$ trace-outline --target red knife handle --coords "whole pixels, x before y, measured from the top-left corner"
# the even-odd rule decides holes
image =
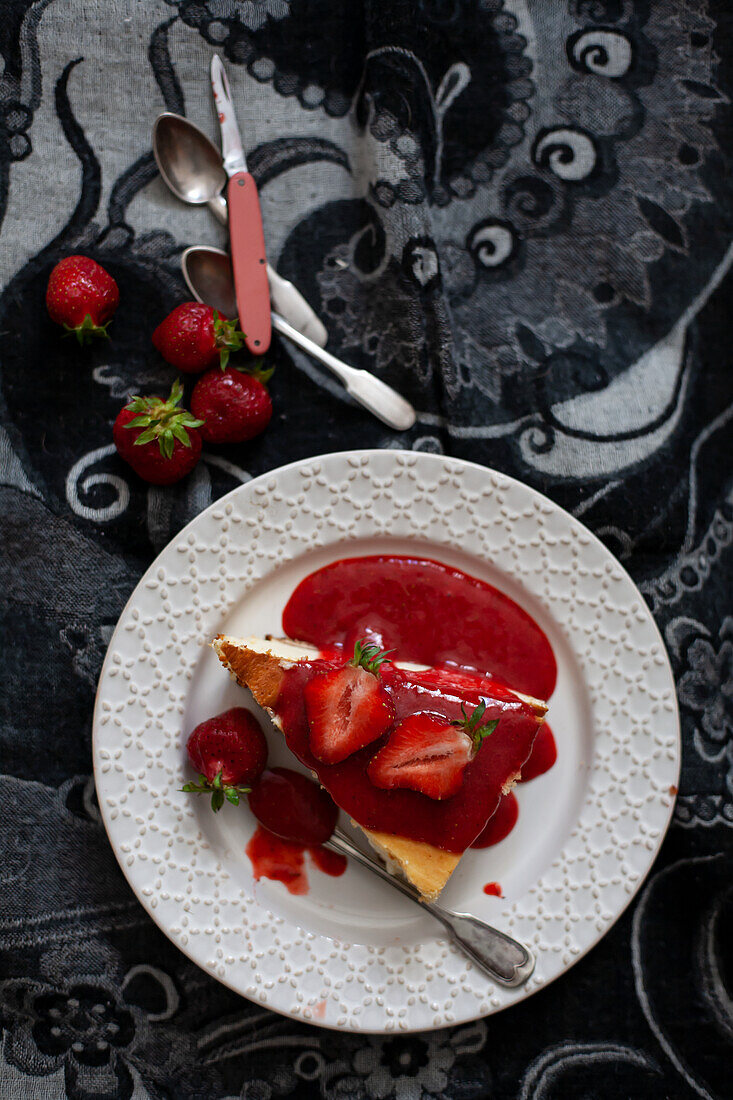
[[[259,199],[254,179],[250,173],[241,172],[231,177],[227,189],[232,263],[240,327],[245,334],[245,345],[255,355],[268,351],[271,339],[271,310],[264,237]]]

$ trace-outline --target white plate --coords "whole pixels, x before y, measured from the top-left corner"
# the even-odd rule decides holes
[[[113,849],[136,895],[158,925],[193,961],[239,993],[280,1012],[326,1026],[361,1031],[423,1030],[475,1019],[515,1003],[562,974],[603,936],[631,900],[652,864],[669,822],[680,763],[679,723],[673,677],[659,631],[634,583],[605,547],[577,521],[538,492],[492,470],[441,455],[388,451],[351,451],[302,461],[262,476],[213,504],[176,537],[145,574],[119,620],[102,670],[94,715],[94,773],[103,818]],[[548,715],[559,746],[558,762],[547,774],[519,788],[519,824],[505,841],[491,849],[467,853],[445,891],[447,905],[477,914],[531,945],[539,956],[535,973],[524,988],[512,992],[494,985],[444,940],[439,927],[421,910],[356,866],[337,879],[309,868],[310,893],[292,897],[280,882],[255,881],[244,849],[255,823],[246,806],[212,815],[207,802],[178,793],[187,773],[184,740],[196,723],[232,705],[250,705],[247,694],[231,681],[206,643],[218,632],[262,634],[281,631],[281,612],[296,584],[313,569],[342,557],[380,552],[415,553],[445,561],[497,586],[525,607],[546,631],[558,659],[559,677]],[[274,733],[270,740],[272,762],[295,764]],[[504,899],[483,894],[486,881],[500,881]]]

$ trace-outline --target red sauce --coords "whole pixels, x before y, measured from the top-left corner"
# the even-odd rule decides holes
[[[324,873],[334,877],[339,877],[346,871],[347,861],[346,857],[338,853],[322,847],[310,847],[309,853],[316,867]]]
[[[553,691],[557,673],[555,659],[546,636],[529,615],[507,596],[481,581],[434,561],[398,556],[347,558],[312,573],[296,588],[283,613],[283,629],[293,639],[309,642],[320,648],[324,659],[297,665],[287,671],[277,706],[289,748],[319,779],[342,808],[362,826],[421,840],[450,851],[464,851],[479,835],[500,804],[503,785],[521,771],[530,754],[538,727],[532,709],[503,685],[546,700]],[[463,786],[453,798],[440,802],[410,790],[381,790],[373,786],[366,773],[367,764],[385,739],[376,742],[337,765],[324,765],[310,753],[308,725],[303,706],[303,687],[311,677],[341,662],[356,640],[367,635],[393,651],[392,658],[431,666],[429,672],[406,672],[387,662],[382,668],[382,680],[395,705],[397,721],[419,710],[429,710],[452,720],[461,717],[461,701],[468,708],[489,696],[485,719],[500,718],[499,725],[464,773]]]
[[[264,771],[249,793],[249,805],[256,818],[267,829],[288,841],[307,846],[322,844],[329,839],[336,825],[338,810],[327,792],[311,779],[289,768],[277,767]]]
[[[284,883],[291,894],[301,895],[308,892],[308,882],[304,864],[304,853],[308,851],[315,866],[324,873],[334,876],[341,876],[346,868],[346,858],[320,846],[331,837],[339,812],[329,795],[311,779],[291,769],[279,767],[265,770],[248,795],[250,807],[260,823],[245,850],[251,861],[256,881],[263,877]]]
[[[251,861],[255,880],[263,878],[282,882],[291,894],[302,895],[308,893],[308,881],[304,863],[304,855],[307,850],[315,866],[322,872],[335,877],[342,875],[346,868],[347,861],[344,857],[319,846],[307,846],[286,840],[274,834],[259,824],[245,850]]]
[[[450,851],[463,851],[474,840],[496,809],[506,779],[520,771],[530,752],[538,724],[531,707],[500,685],[477,677],[461,688],[460,697],[440,683],[443,673],[408,673],[385,663],[381,672],[383,685],[394,701],[397,722],[408,715],[426,709],[444,716],[450,721],[461,718],[461,701],[468,711],[489,695],[485,719],[500,718],[500,723],[466,770],[460,791],[451,798],[440,802],[410,790],[383,790],[374,786],[368,778],[366,766],[387,738],[376,741],[338,764],[325,765],[312,755],[309,744],[309,729],[303,701],[303,688],[311,677],[335,665],[328,660],[299,663],[286,671],[277,707],[288,746],[307,767],[313,770],[338,805],[365,828],[375,829],[427,842]]]
[[[252,864],[255,880],[259,881],[262,877],[283,882],[291,894],[300,895],[306,894],[308,890],[308,882],[304,867],[304,849],[303,845],[284,840],[269,831],[259,824],[245,850]]]
[[[501,898],[503,897],[502,890],[500,884],[496,882],[489,882],[483,887],[483,891],[485,894],[495,896]]]
[[[353,642],[368,633],[382,640],[385,647],[395,649],[395,659],[435,666],[451,664],[486,672],[519,691],[546,700],[551,696],[557,677],[556,662],[548,639],[527,612],[499,590],[461,571],[431,560],[383,555],[342,559],[307,576],[294,591],[283,613],[283,627],[288,637],[312,643],[322,649],[333,646],[353,647]]]
[[[520,782],[527,782],[547,772],[554,764],[557,758],[557,748],[554,736],[549,725],[544,721],[537,734],[528,760],[523,764]]]
[[[502,796],[496,811],[488,821],[483,830],[470,846],[475,849],[479,849],[493,846],[508,836],[517,822],[519,811],[519,806],[515,794],[511,792]]]

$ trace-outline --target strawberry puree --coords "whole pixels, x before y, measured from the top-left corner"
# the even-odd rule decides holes
[[[527,782],[547,772],[554,764],[557,758],[557,748],[554,736],[549,725],[545,721],[537,734],[529,757],[522,767],[522,772],[520,782]]]
[[[319,846],[308,846],[282,839],[259,824],[245,850],[252,864],[255,881],[265,878],[282,882],[291,894],[304,896],[308,891],[308,880],[305,868],[304,856],[307,851],[316,867],[324,873],[337,878],[344,873],[347,861],[344,857]]]
[[[514,689],[547,701],[551,695],[557,678],[556,663],[549,641],[530,615],[497,589],[463,572],[431,560],[399,556],[372,556],[339,560],[307,576],[293,592],[283,614],[283,627],[288,637],[313,643],[322,649],[341,645],[353,651],[353,641],[369,634],[394,653],[394,659],[431,665],[457,665],[486,672]]]
[[[519,810],[518,802],[514,793],[511,792],[502,796],[496,810],[479,835],[470,846],[475,849],[480,849],[489,847],[498,843],[509,835],[518,820]]]
[[[308,851],[315,866],[324,873],[335,877],[339,877],[345,872],[347,864],[346,857],[338,853],[322,847],[311,847]]]
[[[283,839],[270,832],[259,824],[245,850],[251,861],[255,880],[259,881],[262,877],[283,882],[291,894],[302,895],[308,893],[308,882],[304,867],[304,846]]]

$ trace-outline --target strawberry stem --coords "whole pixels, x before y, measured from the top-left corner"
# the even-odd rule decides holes
[[[237,364],[234,369],[251,376],[259,381],[265,386],[272,377],[275,371],[275,365],[268,368],[263,367],[264,358],[260,357],[249,365]]]
[[[88,312],[81,323],[75,326],[64,324],[65,332],[63,337],[75,335],[80,346],[84,346],[93,342],[94,338],[97,337],[110,339],[107,329],[109,322],[104,325],[96,325]]]
[[[178,378],[173,384],[169,397],[165,401],[158,397],[146,397],[134,396],[124,408],[138,414],[124,426],[128,429],[142,428],[143,430],[134,441],[134,445],[141,446],[157,439],[160,451],[164,458],[171,459],[177,439],[184,447],[191,448],[191,440],[186,428],[197,428],[205,422],[197,419],[187,410],[179,408],[183,393],[183,386]]]
[[[453,721],[450,725],[464,730],[471,739],[473,746],[473,756],[479,751],[485,739],[493,733],[499,723],[499,719],[491,719],[482,726],[479,725],[486,709],[486,703],[482,700],[475,708],[470,716],[466,712],[465,705],[461,702],[461,709],[463,716],[462,720]]]
[[[355,643],[353,659],[349,662],[353,667],[361,667],[378,677],[381,665],[394,650],[382,650],[378,645],[368,642],[366,638],[362,638]]]
[[[211,808],[216,814],[224,804],[225,799],[234,805],[239,805],[241,795],[249,793],[252,788],[244,786],[224,784],[222,778],[223,773],[221,769],[210,782],[204,774],[199,775],[197,784],[191,781],[178,790],[186,793],[205,794],[211,793]]]
[[[239,327],[238,319],[228,320],[220,316],[217,310],[213,310],[213,323],[215,343],[219,350],[220,364],[222,371],[226,369],[231,353],[239,350],[243,347],[246,337]]]

